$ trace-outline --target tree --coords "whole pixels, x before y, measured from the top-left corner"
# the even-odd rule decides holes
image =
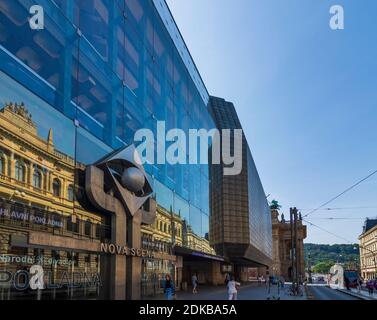
[[[315,265],[312,269],[312,270],[314,273],[327,274],[329,273],[330,269],[335,263],[332,261],[326,261],[324,262],[320,262]]]
[[[281,209],[281,205],[278,204],[280,203],[276,200],[272,200],[270,207],[271,210],[279,210]]]

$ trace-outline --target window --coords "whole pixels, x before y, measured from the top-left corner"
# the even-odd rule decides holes
[[[25,167],[23,163],[22,164],[20,160],[16,160],[15,165],[15,178],[17,181],[24,182],[25,180]]]
[[[79,233],[79,224],[78,222],[74,223],[73,224],[72,217],[69,217],[67,220],[67,231],[69,231],[75,233]]]
[[[74,193],[73,186],[71,185],[69,185],[67,192],[68,200],[72,202],[74,201]]]
[[[86,236],[91,236],[91,224],[90,220],[87,220],[85,223],[84,228],[84,232]]]
[[[1,175],[5,175],[5,162],[4,157],[0,155],[0,173]]]
[[[59,197],[61,196],[61,184],[59,180],[58,179],[54,179],[53,184],[53,194],[54,196]]]
[[[34,171],[33,178],[33,187],[35,187],[41,189],[42,187],[42,175],[39,170],[35,169]]]

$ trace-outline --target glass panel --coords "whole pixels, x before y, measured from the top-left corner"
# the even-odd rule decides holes
[[[0,56],[0,61],[8,61],[1,69],[5,70],[11,74],[25,85],[33,89],[34,92],[43,98],[56,108],[65,112],[68,116],[73,116],[73,109],[69,104],[70,98],[68,94],[70,83],[67,76],[67,71],[69,75],[72,48],[77,39],[75,28],[71,24],[61,10],[56,10],[56,6],[51,1],[41,0],[38,4],[43,6],[45,18],[44,21],[44,29],[37,32],[31,29],[28,22],[30,5],[28,6],[25,1],[6,0],[2,0],[0,4],[0,46],[0,55],[4,55],[4,58]]]
[[[179,215],[181,218],[187,222],[191,221],[190,220],[190,210],[188,202],[184,200],[180,197],[177,195],[175,195],[174,198],[174,213]]]
[[[202,219],[200,210],[194,206],[191,205],[190,208],[190,225],[195,236],[201,237],[202,233]]]
[[[161,183],[159,181],[155,180],[154,182],[154,186],[156,194],[156,199],[158,204],[163,208],[169,211],[173,209],[174,205],[174,199],[173,192]]]

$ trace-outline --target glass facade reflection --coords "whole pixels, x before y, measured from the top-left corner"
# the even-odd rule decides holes
[[[45,0],[39,1],[5,0],[0,3],[1,14],[0,61],[1,71],[27,89],[28,93],[21,97],[20,90],[0,97],[3,105],[5,101],[25,102],[29,109],[34,96],[41,98],[41,104],[47,104],[59,112],[55,114],[50,110],[51,117],[63,119],[59,126],[75,120],[78,127],[71,125],[61,130],[53,128],[57,134],[64,133],[64,150],[82,164],[91,163],[110,151],[132,143],[135,131],[141,128],[151,129],[156,135],[156,120],[166,121],[166,129],[181,128],[187,131],[193,128],[213,128],[214,124],[207,110],[208,95],[193,62],[164,1],[114,0]],[[189,208],[188,221],[197,236],[207,233],[202,223],[209,214],[208,192],[208,170],[205,166],[183,165],[176,166],[162,165],[147,165],[146,170],[154,182],[158,203],[165,209],[188,214],[182,207]],[[43,6],[45,15],[45,29],[40,31],[31,30],[28,23],[29,9],[34,3]]]
[[[89,204],[83,187],[85,167],[97,161],[114,150],[132,144],[135,132],[142,128],[150,129],[156,135],[158,121],[166,121],[166,129],[179,128],[188,133],[189,129],[210,129],[215,127],[207,108],[208,94],[198,72],[165,2],[157,0],[0,0],[0,142],[0,200],[6,213],[14,203],[21,206],[20,215],[37,210],[46,220],[51,212],[62,218],[62,226],[35,230],[34,224],[17,218],[5,220],[0,225],[1,255],[9,257],[16,256],[9,234],[19,229],[30,237],[36,232],[88,241],[88,251],[78,253],[64,250],[58,255],[65,258],[83,255],[82,268],[105,275],[107,261],[89,250],[92,242],[96,244],[110,239],[109,219]],[[143,234],[170,247],[174,244],[210,254],[216,254],[209,244],[209,170],[207,165],[158,165],[146,164],[145,168],[152,181],[159,210],[156,226],[146,226]],[[155,261],[144,261],[143,288],[148,292],[161,289],[159,283],[152,286],[146,279],[160,279],[166,270],[174,273],[172,262],[165,257]],[[44,10],[44,30],[32,30],[29,25],[29,10],[32,5],[41,5]],[[106,293],[100,292],[97,285],[82,287],[87,298],[106,297]],[[20,256],[37,257],[31,249],[22,249]],[[13,270],[14,266],[0,261],[0,270]],[[61,292],[51,292],[52,296],[62,294],[75,295],[65,291],[64,287]],[[36,244],[35,248],[46,250],[51,257],[51,248],[42,248]],[[1,289],[5,299],[12,292]],[[46,269],[58,270],[53,263]],[[67,273],[72,274],[72,269],[67,268]],[[83,297],[81,290],[77,297]]]

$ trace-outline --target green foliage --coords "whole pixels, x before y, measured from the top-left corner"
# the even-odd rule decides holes
[[[329,273],[330,269],[334,264],[334,262],[332,261],[326,261],[324,262],[320,262],[313,266],[312,270],[314,273],[327,274]]]
[[[360,259],[359,258],[359,246],[356,244],[339,244],[333,245],[311,244],[304,244],[305,263],[307,267],[308,265],[309,254],[312,268],[316,267],[318,269],[324,270],[328,268],[328,264],[331,266],[338,262],[342,263],[348,268],[353,268],[358,267]],[[327,273],[328,269],[327,271],[323,273]]]
[[[273,210],[279,210],[281,209],[281,205],[278,204],[280,203],[276,200],[272,200],[271,202],[270,209]]]

